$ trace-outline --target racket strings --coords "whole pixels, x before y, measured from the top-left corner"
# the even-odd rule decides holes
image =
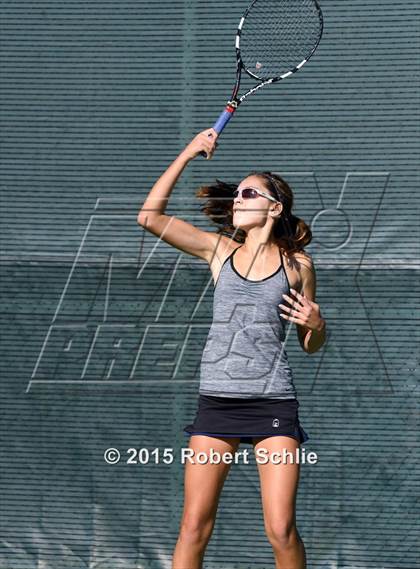
[[[240,40],[241,58],[246,69],[260,79],[276,78],[293,69],[305,59],[309,57],[319,41],[322,31],[322,21],[314,0],[257,0],[252,6],[245,20]]]

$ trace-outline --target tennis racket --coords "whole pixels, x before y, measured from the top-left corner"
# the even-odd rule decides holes
[[[235,44],[236,52],[236,79],[230,100],[213,127],[219,135],[232,117],[241,103],[250,95],[258,91],[264,86],[289,77],[302,68],[314,53],[320,41],[323,30],[323,18],[321,8],[316,0],[253,0],[248,7],[240,20],[237,31]],[[241,96],[238,96],[242,70],[259,83]],[[203,150],[202,155],[208,156]]]

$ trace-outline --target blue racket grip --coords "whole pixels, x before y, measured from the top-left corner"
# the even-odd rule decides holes
[[[214,125],[213,128],[219,136],[222,131],[235,112],[236,108],[228,104],[223,111]],[[208,157],[205,151],[199,153],[204,157]]]
[[[219,135],[233,115],[236,109],[235,108],[228,105],[221,114],[216,122],[213,127]]]

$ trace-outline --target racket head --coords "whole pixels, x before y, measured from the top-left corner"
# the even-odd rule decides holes
[[[300,69],[312,56],[319,44],[323,31],[323,16],[318,0],[253,0],[248,7],[240,21],[237,32],[235,45],[237,56],[237,60],[248,75],[257,80],[264,82],[268,81],[273,82],[286,78]]]

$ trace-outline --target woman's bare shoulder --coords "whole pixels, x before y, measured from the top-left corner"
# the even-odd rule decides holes
[[[234,240],[231,237],[214,232],[212,237],[214,241],[214,247],[209,259],[207,260],[211,265],[215,259],[219,261],[222,265],[229,255],[237,248],[242,244]]]
[[[313,262],[312,257],[309,253],[302,249],[299,251],[295,251],[290,253],[285,250],[284,255],[286,258],[289,265],[294,267],[299,270],[303,269],[307,269],[311,270],[313,266]]]

